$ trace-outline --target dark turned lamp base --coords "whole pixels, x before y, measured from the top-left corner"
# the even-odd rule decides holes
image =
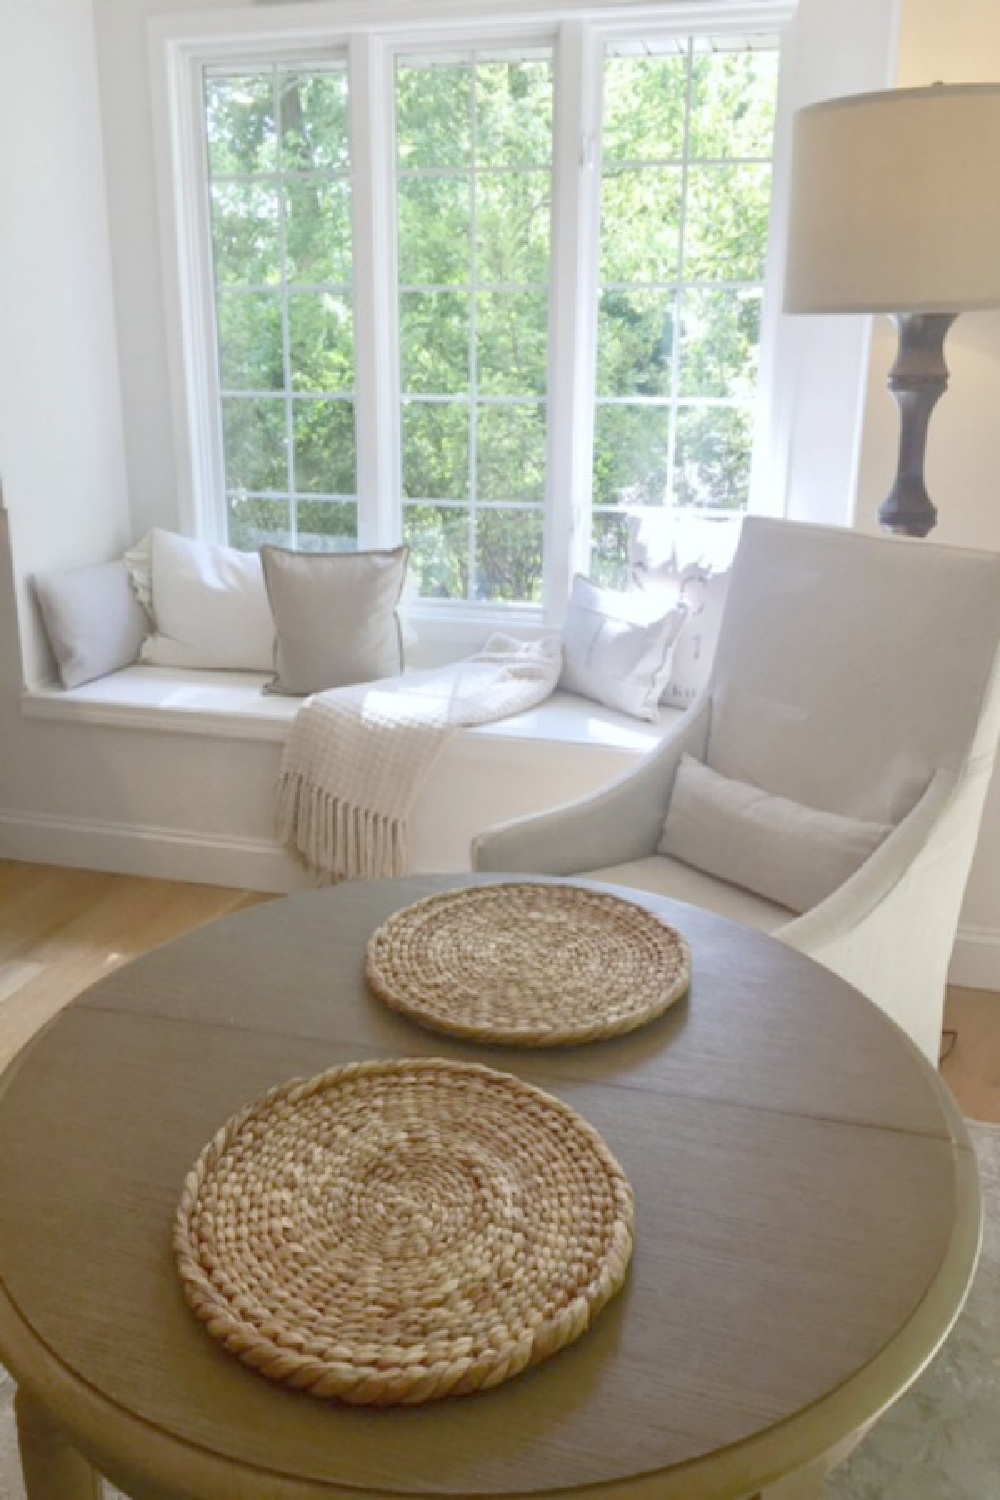
[[[918,537],[924,537],[935,526],[937,513],[925,486],[923,473],[928,423],[931,411],[948,385],[948,372],[943,353],[944,340],[957,314],[906,313],[892,316],[899,335],[898,353],[889,375],[889,387],[895,396],[900,413],[899,457],[895,482],[878,513],[879,525],[893,533]]]

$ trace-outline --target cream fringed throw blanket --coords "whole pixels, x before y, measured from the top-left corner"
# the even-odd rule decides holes
[[[494,634],[478,654],[447,667],[323,692],[307,700],[296,716],[283,758],[277,789],[278,836],[324,881],[401,875],[410,869],[409,816],[428,772],[455,729],[500,719],[532,708],[553,693],[561,670],[561,646],[557,636],[530,643]]]

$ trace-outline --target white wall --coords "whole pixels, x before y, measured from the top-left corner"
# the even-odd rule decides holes
[[[17,617],[24,639],[26,676],[45,675],[49,660],[24,580],[32,571],[100,561],[119,552],[130,537],[116,343],[112,301],[102,135],[97,86],[93,21],[89,0],[4,0],[0,13],[0,198],[4,218],[0,238],[0,480],[18,562]]]
[[[950,374],[949,388],[934,409],[930,420],[925,471],[928,489],[940,515],[928,541],[1000,550],[1000,311],[961,314],[948,335],[945,352]],[[1000,5],[994,0],[903,0],[900,19],[898,66],[893,83],[903,86],[1000,80]],[[877,530],[877,511],[893,480],[898,444],[898,410],[885,382],[895,353],[895,333],[888,319],[874,319],[869,376],[865,393],[863,441],[857,488],[857,525],[865,530]],[[990,792],[961,920],[967,939],[958,979],[1000,987],[993,975],[1000,975],[1000,778],[996,776]],[[942,651],[957,648],[944,640]]]

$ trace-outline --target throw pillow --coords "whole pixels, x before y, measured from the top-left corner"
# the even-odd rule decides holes
[[[302,553],[265,544],[260,552],[276,636],[274,656],[275,675],[264,691],[299,696],[397,675],[402,671],[402,643],[397,608],[406,575],[409,550],[405,545],[389,550],[346,553]]]
[[[744,782],[728,779],[686,754],[678,767],[658,851],[796,912],[808,911],[834,892],[870,857],[891,831],[891,826],[866,822],[808,807]]]
[[[125,563],[120,559],[92,566],[35,575],[31,582],[64,688],[71,689],[135,662],[150,619],[136,598]]]
[[[272,668],[274,632],[259,557],[227,546],[212,545],[157,528],[149,535],[150,583],[154,632],[142,645],[141,660],[149,664],[170,667],[266,671]]]
[[[582,575],[574,576],[563,634],[564,661],[559,687],[638,718],[655,721],[660,699],[668,681],[674,645],[685,617],[683,609],[675,608],[655,618],[649,601],[642,596],[601,589]]]
[[[715,653],[730,576],[729,571],[716,574],[707,574],[698,569],[690,569],[682,580],[679,600],[686,608],[685,618],[674,649],[670,675],[661,701],[668,706],[686,709],[696,700],[707,684]]]

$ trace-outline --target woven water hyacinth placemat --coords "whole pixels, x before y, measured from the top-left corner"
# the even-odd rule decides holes
[[[414,1404],[497,1385],[577,1339],[623,1283],[633,1247],[634,1203],[631,1185],[599,1134],[568,1105],[506,1073],[471,1064],[427,1059],[353,1064],[276,1088],[229,1121],[206,1147],[186,1180],[175,1220],[174,1249],[184,1292],[195,1313],[228,1350],[271,1379],[312,1393],[360,1404]]]
[[[428,1027],[474,1040],[507,1044],[541,1046],[586,1042],[628,1032],[656,1017],[688,992],[691,975],[691,951],[682,935],[643,906],[610,893],[571,884],[544,884],[521,881],[464,888],[427,897],[393,914],[370,936],[366,958],[366,978],[373,991],[386,1003]]]

